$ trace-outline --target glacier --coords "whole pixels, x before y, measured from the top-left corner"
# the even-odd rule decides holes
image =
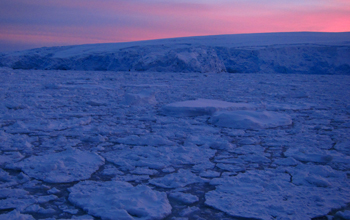
[[[212,72],[245,73],[291,73],[314,74],[350,74],[350,32],[340,33],[321,33],[306,32],[302,33],[277,33],[255,34],[227,35],[180,38],[126,43],[104,44],[71,46],[42,48],[4,54],[0,55],[0,66],[10,67],[14,69],[68,70],[111,71],[132,71],[173,72],[193,72],[208,73]]]

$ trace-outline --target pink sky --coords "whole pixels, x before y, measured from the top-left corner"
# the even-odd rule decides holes
[[[248,33],[308,31],[327,32],[345,32],[350,31],[350,1],[346,0],[216,0],[105,0],[58,0],[54,1],[42,0],[16,0],[0,1],[0,52],[46,46],[68,45],[77,44],[132,41],[175,37],[209,35]]]

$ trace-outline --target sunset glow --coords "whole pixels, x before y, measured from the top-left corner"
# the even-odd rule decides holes
[[[343,32],[350,31],[350,1],[342,0],[298,0],[294,1],[280,0],[220,0],[216,1],[210,0],[201,1],[197,0],[169,0],[165,1],[155,0],[104,0],[100,1],[92,0],[64,0],[56,1],[34,0],[29,1],[23,0],[0,1],[0,52],[46,46],[95,43],[132,41],[190,36],[247,33],[282,32],[312,31],[321,32]]]

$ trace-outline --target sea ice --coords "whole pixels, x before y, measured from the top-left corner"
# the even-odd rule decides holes
[[[2,155],[0,155],[0,166],[4,165],[8,163],[12,163],[17,162],[23,158],[24,156],[19,152],[7,152]]]
[[[182,147],[184,146],[160,147],[143,146],[127,147],[126,146],[121,150],[113,151],[102,154],[107,160],[121,167],[126,170],[133,170],[137,167],[147,167],[153,169],[163,169],[172,165],[198,164],[202,163],[215,155],[216,150],[209,149],[198,147]]]
[[[167,105],[163,106],[162,111],[163,114],[171,116],[177,116],[181,117],[182,116],[186,117],[193,116],[207,115],[211,115],[217,111],[221,110],[252,110],[260,108],[258,105],[246,103],[235,103],[222,101],[218,100],[204,99],[198,99],[196,100],[192,100],[179,102],[171,103]]]
[[[148,146],[157,146],[170,145],[174,145],[174,142],[170,141],[167,139],[159,135],[147,135],[143,136],[131,135],[124,138],[119,138],[115,140],[118,143],[131,145]]]
[[[334,147],[336,150],[341,152],[346,155],[350,156],[350,141],[345,141],[337,143]]]
[[[130,105],[147,105],[145,104],[153,105],[157,104],[156,98],[154,93],[149,91],[144,91],[137,94],[127,93],[126,92],[124,99],[121,103],[121,104]]]
[[[169,174],[163,177],[158,178],[154,178],[148,182],[152,184],[163,188],[178,188],[183,187],[187,185],[195,183],[203,182],[207,181],[204,179],[199,177],[188,170],[181,169],[176,173]]]
[[[41,156],[32,156],[27,158],[22,161],[7,167],[12,168],[19,168],[24,172],[31,177],[36,178],[42,180],[46,182],[55,183],[60,183],[71,182],[90,178],[91,174],[98,170],[100,166],[104,164],[104,159],[96,154],[88,152],[75,149],[71,149],[64,151]]]
[[[309,162],[324,163],[328,163],[332,161],[333,157],[326,150],[322,150],[315,147],[291,147],[283,154],[287,157],[292,157],[297,160],[303,162]]]
[[[155,219],[162,219],[171,213],[171,209],[166,193],[153,190],[144,185],[133,186],[129,183],[116,181],[105,182],[87,181],[83,181],[68,189],[70,192],[69,197],[69,201],[85,210],[91,215],[105,219],[128,219],[132,220],[135,218],[142,220]]]
[[[179,201],[187,205],[190,205],[198,201],[199,201],[198,197],[194,195],[186,193],[178,192],[174,192],[169,194],[169,197]]]
[[[294,175],[290,176],[287,172],[275,172],[272,170],[256,170],[241,173],[236,176],[227,176],[220,178],[213,179],[210,183],[216,186],[216,190],[208,192],[205,196],[206,199],[205,204],[223,211],[233,216],[237,216],[249,218],[269,219],[276,218],[309,219],[313,217],[327,214],[333,207],[340,207],[350,194],[349,186],[344,177],[340,178],[335,177],[330,180],[331,185],[325,188],[316,184],[298,185],[294,185]],[[330,175],[330,169],[326,168],[319,174],[326,175]],[[321,178],[318,174],[316,177]]]
[[[213,115],[210,120],[211,123],[217,126],[224,127],[239,129],[258,129],[271,128],[288,125],[292,124],[292,119],[287,115],[281,113],[265,111],[244,111],[241,110],[237,111],[232,111],[218,112]]]
[[[118,213],[128,219],[148,218],[193,219],[230,219],[249,217],[264,219],[301,219],[342,217],[349,214],[345,212],[350,196],[349,113],[349,76],[342,75],[268,74],[186,73],[128,72],[58,71],[0,69],[0,127],[0,217],[8,219],[16,218],[7,215],[16,210],[17,215],[32,214],[34,218],[56,219],[61,218],[85,219],[102,218],[115,218],[112,213]],[[244,118],[257,123],[253,126],[244,128],[224,127],[212,123],[213,118],[225,114],[239,114]],[[164,105],[175,102],[186,99],[183,106],[196,107],[195,114],[206,114],[192,117],[173,117],[162,113]],[[151,104],[147,100],[125,103],[128,94],[136,96],[146,90],[155,94],[157,104]],[[236,65],[230,59],[228,67],[241,67],[250,54],[243,51],[218,49],[222,53],[247,56]],[[199,200],[189,205],[169,197],[174,192],[181,192],[182,200],[188,196]],[[267,113],[271,116],[264,120],[252,117],[250,113],[255,116]],[[318,50],[333,49],[344,50],[340,47],[326,48],[317,46]],[[236,104],[245,104],[245,109],[235,108]],[[174,205],[172,211],[167,202],[167,198]],[[186,58],[191,58],[191,53],[183,54]],[[226,117],[225,122],[230,122],[232,117]],[[70,196],[66,187],[73,189]],[[140,210],[146,210],[143,218]],[[290,48],[284,52],[289,56]],[[271,120],[276,127],[270,127]],[[179,65],[181,70],[188,67]],[[348,58],[345,53],[340,58]],[[89,61],[85,65],[94,65]]]
[[[10,212],[5,214],[0,215],[0,220],[10,220],[8,219],[17,220],[35,220],[32,216],[32,215],[25,214],[21,214],[18,210],[14,210]]]

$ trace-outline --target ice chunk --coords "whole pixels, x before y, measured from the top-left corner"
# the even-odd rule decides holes
[[[327,163],[331,162],[333,158],[326,150],[322,150],[315,147],[298,147],[294,148],[290,148],[283,154],[288,157],[292,157],[297,160],[303,162],[310,162],[323,163]]]
[[[304,164],[300,164],[295,167],[285,167],[284,169],[292,176],[292,180],[293,184],[300,186],[302,185],[305,186],[329,187],[334,187],[339,184],[334,184],[334,182],[342,181],[347,179],[346,174],[342,172],[334,170],[330,167],[326,165],[314,165],[310,164],[306,165]]]
[[[16,197],[16,198],[27,195],[28,193],[28,192],[22,189],[15,189],[5,188],[1,188],[0,195],[0,199],[2,199],[10,197]]]
[[[179,201],[185,204],[189,205],[194,203],[198,201],[199,201],[198,197],[194,195],[186,193],[176,192],[174,192],[169,194],[169,197]]]
[[[220,173],[215,171],[209,170],[208,171],[204,171],[199,174],[201,177],[209,178],[218,177],[220,176]]]
[[[190,116],[211,115],[219,110],[254,110],[260,107],[254,104],[244,103],[234,103],[217,100],[205,99],[198,99],[196,100],[192,100],[180,102],[171,103],[166,105],[162,108],[162,113],[166,115],[173,116],[179,116],[177,117],[185,116],[183,117]]]
[[[230,150],[230,152],[243,155],[250,154],[264,154],[264,152],[265,148],[259,145],[244,145],[246,146],[235,148],[234,150]]]
[[[24,210],[27,207],[37,202],[35,198],[33,196],[23,195],[21,196],[16,196],[3,199],[0,200],[0,204],[1,210],[10,209],[16,209],[20,211]]]
[[[16,210],[14,210],[10,212],[5,214],[0,215],[0,220],[10,220],[8,219],[17,220],[36,220],[30,215],[26,214],[22,214],[18,211]]]
[[[336,150],[341,152],[346,155],[350,156],[350,141],[345,141],[337,143],[334,147]]]
[[[131,220],[135,218],[140,219],[162,219],[171,213],[171,209],[166,193],[155,191],[144,185],[139,185],[135,187],[128,183],[116,181],[105,182],[87,181],[83,181],[68,189],[70,192],[69,197],[69,201],[88,212],[88,214],[105,219],[129,219]]]
[[[188,170],[181,169],[176,173],[172,173],[160,178],[155,178],[149,181],[151,184],[164,188],[178,188],[183,187],[187,185],[200,182],[204,182],[205,180],[192,173],[192,172]]]
[[[156,170],[152,170],[152,169],[137,167],[139,168],[134,169],[136,170],[131,171],[132,174],[145,175],[154,175],[158,174],[158,171]]]
[[[4,164],[16,162],[20,160],[24,157],[20,152],[5,152],[7,153],[3,153],[3,155],[0,155],[0,166],[4,165]]]
[[[54,187],[46,192],[49,194],[56,194],[60,192],[61,191],[56,188]]]
[[[193,206],[191,207],[187,207],[187,208],[182,210],[179,214],[181,216],[187,216],[195,212],[199,212],[200,210],[200,208]],[[180,218],[177,220],[184,220],[189,218],[183,218],[185,219]],[[197,218],[200,219],[202,218]]]
[[[292,157],[286,157],[288,158],[283,158],[275,159],[274,162],[275,164],[285,166],[294,166],[299,164],[301,162],[299,162]]]
[[[113,180],[127,182],[133,181],[138,183],[142,181],[150,179],[150,176],[148,175],[136,175],[126,174],[128,175],[118,176],[118,175],[114,178],[113,179]]]
[[[242,165],[236,165],[228,164],[218,163],[216,166],[221,169],[224,170],[229,171],[234,173],[238,172],[242,172],[245,171],[245,167]]]
[[[215,125],[221,127],[226,127],[238,129],[258,129],[271,128],[288,125],[292,124],[292,119],[287,115],[281,113],[265,111],[244,111],[238,110],[240,111],[233,111],[217,112],[210,118],[210,122]]]
[[[117,169],[115,166],[109,164],[105,166],[103,171],[102,174],[105,175],[115,176],[116,175],[124,175],[124,173]]]
[[[139,146],[133,147],[125,147],[121,150],[101,154],[109,161],[117,165],[122,167],[127,170],[132,170],[136,167],[147,167],[153,169],[163,169],[172,165],[197,164],[202,163],[215,155],[216,150],[208,149],[197,147],[184,147],[180,146],[164,147],[155,147],[147,146],[143,147]]]
[[[141,105],[150,104],[152,105],[157,104],[156,98],[155,97],[155,93],[147,91],[144,91],[137,94],[126,93],[124,99],[121,104],[130,105]]]
[[[100,166],[104,164],[104,159],[101,157],[93,153],[80,151],[75,149],[70,149],[65,151],[41,156],[32,156],[14,165],[14,167],[22,169],[28,176],[42,180],[46,182],[55,183],[60,183],[71,182],[90,178],[91,174],[98,170]]]
[[[175,143],[161,136],[157,135],[147,135],[143,136],[131,135],[124,138],[120,138],[116,139],[116,142],[124,144],[132,145],[147,146],[155,146],[170,145],[174,145]]]
[[[350,210],[347,210],[343,211],[338,211],[335,216],[336,217],[340,219],[349,220],[350,220]]]

